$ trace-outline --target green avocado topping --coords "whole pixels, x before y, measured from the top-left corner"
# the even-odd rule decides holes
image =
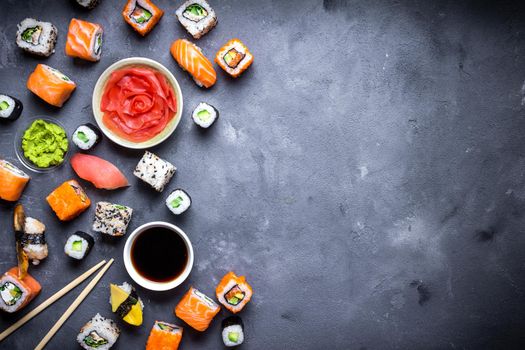
[[[232,342],[237,342],[239,339],[239,333],[237,332],[229,332],[228,335],[228,339]]]
[[[5,101],[1,101],[3,102],[0,102],[0,110],[5,110],[9,108],[9,103]]]
[[[103,345],[108,344],[108,341],[104,338],[100,336],[99,336],[97,332],[94,331],[88,334],[84,339],[84,343],[89,346],[93,348],[97,348]]]
[[[177,197],[173,200],[172,200],[170,204],[173,208],[177,208],[182,204],[183,200],[184,199],[180,196]]]
[[[152,13],[146,9],[142,7],[137,5],[136,7],[130,16],[136,23],[142,24],[150,20],[152,16]]]
[[[9,293],[7,296],[3,293],[1,294],[4,301],[6,305],[11,306],[15,304],[21,298],[22,294],[22,292],[20,288],[16,285],[10,282],[6,282],[5,284],[0,287],[0,291],[3,292],[7,290]]]
[[[161,330],[172,331],[175,329],[171,326],[163,323],[158,323],[158,325]]]
[[[64,156],[68,149],[68,141],[66,133],[64,129],[58,125],[53,123],[47,122],[41,119],[36,119],[23,134],[22,143],[22,148],[25,157],[38,167],[45,168],[61,164],[64,160]]]
[[[27,28],[22,34],[22,39],[25,41],[34,45],[38,44],[38,43],[42,29],[40,26],[36,26],[31,28]]]

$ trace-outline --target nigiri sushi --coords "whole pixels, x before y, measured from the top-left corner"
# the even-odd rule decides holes
[[[220,306],[207,296],[198,290],[192,287],[189,290],[184,296],[176,307],[175,312],[176,316],[198,331],[205,331],[209,326],[215,316],[220,310]]]
[[[102,48],[102,39],[103,31],[102,27],[98,24],[80,20],[73,18],[70,23],[67,38],[65,50],[66,55],[79,58],[86,60],[95,62],[100,60]]]
[[[69,98],[72,93],[76,88],[76,84],[70,79],[59,71],[49,66],[39,63],[29,77],[27,83],[27,88],[46,102],[57,107],[61,107]]]
[[[18,278],[18,267],[13,267],[4,274],[0,279],[0,310],[10,313],[16,312],[24,307],[40,293],[41,289],[41,285],[31,276],[27,274],[22,278]]]
[[[250,300],[253,293],[251,286],[247,283],[244,276],[238,276],[230,270],[222,279],[216,288],[216,295],[219,302],[225,306],[229,310],[234,313],[240,312]]]
[[[78,182],[74,180],[69,180],[64,183],[47,196],[46,200],[60,220],[65,221],[72,220],[86,210],[91,204],[90,200]]]
[[[173,57],[177,62],[181,68],[191,74],[197,85],[208,88],[215,84],[217,76],[212,64],[204,55],[199,47],[185,39],[178,39],[172,43],[170,50]]]
[[[122,12],[122,15],[125,21],[136,31],[143,36],[147,35],[155,26],[159,22],[165,12],[149,0],[128,0]]]
[[[125,282],[121,285],[110,284],[110,303],[112,308],[112,312],[116,313],[122,320],[131,325],[140,326],[143,321],[143,310],[144,306],[134,287]]]
[[[225,44],[217,53],[215,57],[215,62],[226,72],[230,75],[235,78],[241,75],[253,62],[253,56],[246,46],[238,39],[232,39]]]
[[[115,189],[128,186],[129,184],[127,179],[118,168],[111,163],[101,158],[95,156],[78,153],[71,158],[71,166],[79,177],[94,184],[96,188],[112,190]]]
[[[24,233],[22,237],[20,237],[24,252],[26,253],[29,260],[31,260],[34,265],[37,265],[44,259],[48,256],[48,247],[46,242],[45,233],[46,228],[44,224],[38,220],[30,217],[26,217]]]
[[[146,350],[177,350],[181,341],[183,333],[183,328],[166,322],[155,321],[155,323],[152,329],[148,338],[146,346]]]
[[[27,174],[8,161],[0,159],[0,199],[8,201],[17,201],[21,196],[30,178]]]

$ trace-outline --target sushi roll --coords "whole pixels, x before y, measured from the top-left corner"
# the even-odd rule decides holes
[[[213,319],[220,310],[220,306],[207,296],[198,290],[192,287],[191,287],[175,308],[175,315],[181,319],[196,330],[203,332],[208,328]]]
[[[45,259],[48,255],[48,248],[45,237],[45,231],[46,227],[43,223],[35,219],[27,216],[25,220],[24,233],[22,236],[17,238],[21,243],[23,250],[26,254],[28,259],[31,260],[34,265],[38,265],[41,260]]]
[[[23,104],[17,99],[8,95],[0,94],[0,120],[15,120],[19,118],[23,110]]]
[[[30,178],[27,174],[11,163],[5,160],[0,159],[0,199],[7,201],[16,202],[21,196]]]
[[[18,47],[27,52],[39,56],[49,57],[54,51],[58,30],[52,23],[39,21],[32,18],[27,18],[18,24],[18,28],[16,36],[16,43]]]
[[[76,0],[76,3],[80,6],[86,9],[92,9],[96,7],[98,5],[99,1],[100,0]]]
[[[90,61],[95,62],[100,60],[102,49],[102,39],[103,31],[102,27],[98,24],[80,20],[73,18],[70,23],[67,38],[65,50],[66,55],[79,58]]]
[[[90,123],[85,123],[87,124],[80,125],[74,132],[72,136],[72,140],[75,145],[80,149],[85,151],[90,150],[98,144],[102,138],[102,133],[98,127]]]
[[[64,250],[65,254],[74,259],[81,260],[89,253],[95,242],[92,236],[86,233],[81,231],[77,231],[76,233],[71,235],[68,239],[65,245]]]
[[[131,221],[133,209],[127,206],[105,202],[98,202],[96,206],[95,215],[95,219],[92,228],[95,232],[98,232],[112,236],[122,236],[126,234],[126,231],[130,221]]]
[[[140,326],[143,321],[143,311],[144,305],[142,301],[139,297],[134,287],[125,282],[121,285],[110,284],[110,303],[112,308],[112,312],[116,313],[122,320],[131,325]]]
[[[178,215],[184,213],[191,205],[191,197],[183,190],[179,188],[175,190],[167,197],[166,201],[166,205],[173,214]]]
[[[122,15],[125,21],[136,31],[142,36],[146,36],[155,26],[159,22],[165,12],[159,8],[149,0],[128,0],[122,12]]]
[[[114,321],[105,318],[97,313],[93,318],[82,327],[77,337],[77,341],[82,348],[88,350],[96,349],[99,350],[109,350],[116,342],[120,334],[120,331]]]
[[[206,0],[188,0],[179,7],[176,12],[176,16],[183,27],[192,35],[194,39],[198,39],[207,33],[217,25],[217,17],[212,7],[208,4]]]
[[[91,202],[84,190],[76,180],[69,180],[64,183],[47,196],[46,200],[60,220],[67,221],[74,219],[83,212],[90,206]]]
[[[244,341],[244,327],[242,319],[238,316],[232,316],[225,318],[222,322],[222,337],[225,347],[233,347],[241,345]]]
[[[31,74],[28,79],[27,84],[28,89],[46,102],[57,107],[61,107],[69,98],[72,93],[76,88],[76,84],[64,74],[57,70],[49,66],[42,64],[38,64],[34,71]]]
[[[202,128],[208,128],[213,125],[219,116],[218,110],[213,106],[207,103],[201,102],[194,110],[192,114],[192,118],[195,123]]]
[[[226,72],[231,76],[235,78],[241,75],[253,62],[253,56],[246,46],[238,39],[232,39],[225,44],[217,53],[215,57],[215,62]]]
[[[251,299],[253,292],[252,288],[246,281],[244,276],[237,277],[236,273],[229,271],[222,279],[216,288],[216,296],[220,303],[224,305],[229,310],[234,313],[240,312]]]
[[[189,73],[193,78],[196,84],[200,87],[210,88],[212,86],[216,83],[217,76],[212,64],[202,52],[201,48],[189,41],[184,39],[178,39],[171,44],[170,51],[173,57],[181,68]]]
[[[152,329],[148,338],[146,346],[146,350],[160,350],[162,349],[177,350],[180,344],[182,338],[183,332],[183,328],[169,323],[159,321],[155,321],[155,323]]]
[[[13,267],[0,278],[0,310],[9,313],[16,312],[24,307],[40,293],[41,289],[41,285],[31,276],[27,274],[21,279],[18,276],[18,267]]]
[[[151,186],[159,192],[162,192],[173,176],[176,171],[176,167],[152,153],[147,150],[137,165],[133,174],[137,177]]]

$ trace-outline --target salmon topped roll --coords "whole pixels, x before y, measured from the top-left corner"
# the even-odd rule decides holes
[[[175,312],[176,316],[198,331],[205,331],[209,326],[215,316],[220,310],[220,306],[211,299],[196,289],[195,290],[192,286],[176,307]]]
[[[221,68],[234,78],[238,77],[243,72],[253,63],[253,56],[246,46],[238,39],[232,39],[225,44],[216,54],[215,61]]]
[[[155,323],[152,329],[148,338],[146,346],[146,350],[177,350],[181,341],[183,333],[183,328],[169,323],[159,321],[155,321]]]
[[[216,289],[216,295],[219,302],[225,306],[229,310],[234,313],[240,312],[251,299],[253,292],[252,288],[246,281],[244,276],[238,277],[234,272],[230,271],[221,280]]]
[[[155,26],[159,22],[165,12],[149,0],[128,0],[122,12],[122,15],[125,21],[136,31],[143,36],[146,36]]]
[[[209,88],[215,84],[217,76],[212,64],[204,55],[199,47],[187,40],[183,39],[178,39],[171,44],[170,52],[181,68],[191,74],[194,80],[198,86]]]
[[[5,160],[0,160],[0,199],[8,201],[17,201],[21,196],[30,178],[27,174],[11,163]]]
[[[54,106],[61,107],[69,98],[76,87],[75,83],[65,75],[59,71],[49,66],[42,64],[38,64],[35,69],[31,74],[27,82],[27,88],[46,102]]]
[[[24,307],[40,293],[41,289],[41,285],[31,276],[27,274],[21,279],[18,276],[19,271],[18,267],[13,267],[0,278],[0,310],[10,313],[16,312]]]
[[[72,220],[86,210],[91,204],[90,200],[78,182],[74,180],[69,180],[64,183],[47,196],[46,200],[60,220],[65,221]]]
[[[68,32],[66,45],[65,49],[66,55],[79,58],[90,61],[99,61],[101,56],[103,28],[98,24],[97,24],[73,18],[70,23]]]

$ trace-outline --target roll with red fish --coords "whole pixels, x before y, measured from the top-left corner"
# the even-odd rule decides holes
[[[102,41],[103,29],[99,24],[88,22],[73,18],[70,23],[67,38],[65,50],[66,55],[79,58],[86,60],[95,62],[100,60],[102,48]]]
[[[198,331],[204,332],[209,326],[215,316],[220,310],[220,306],[207,296],[198,290],[190,286],[190,289],[181,300],[175,309],[176,316]]]

